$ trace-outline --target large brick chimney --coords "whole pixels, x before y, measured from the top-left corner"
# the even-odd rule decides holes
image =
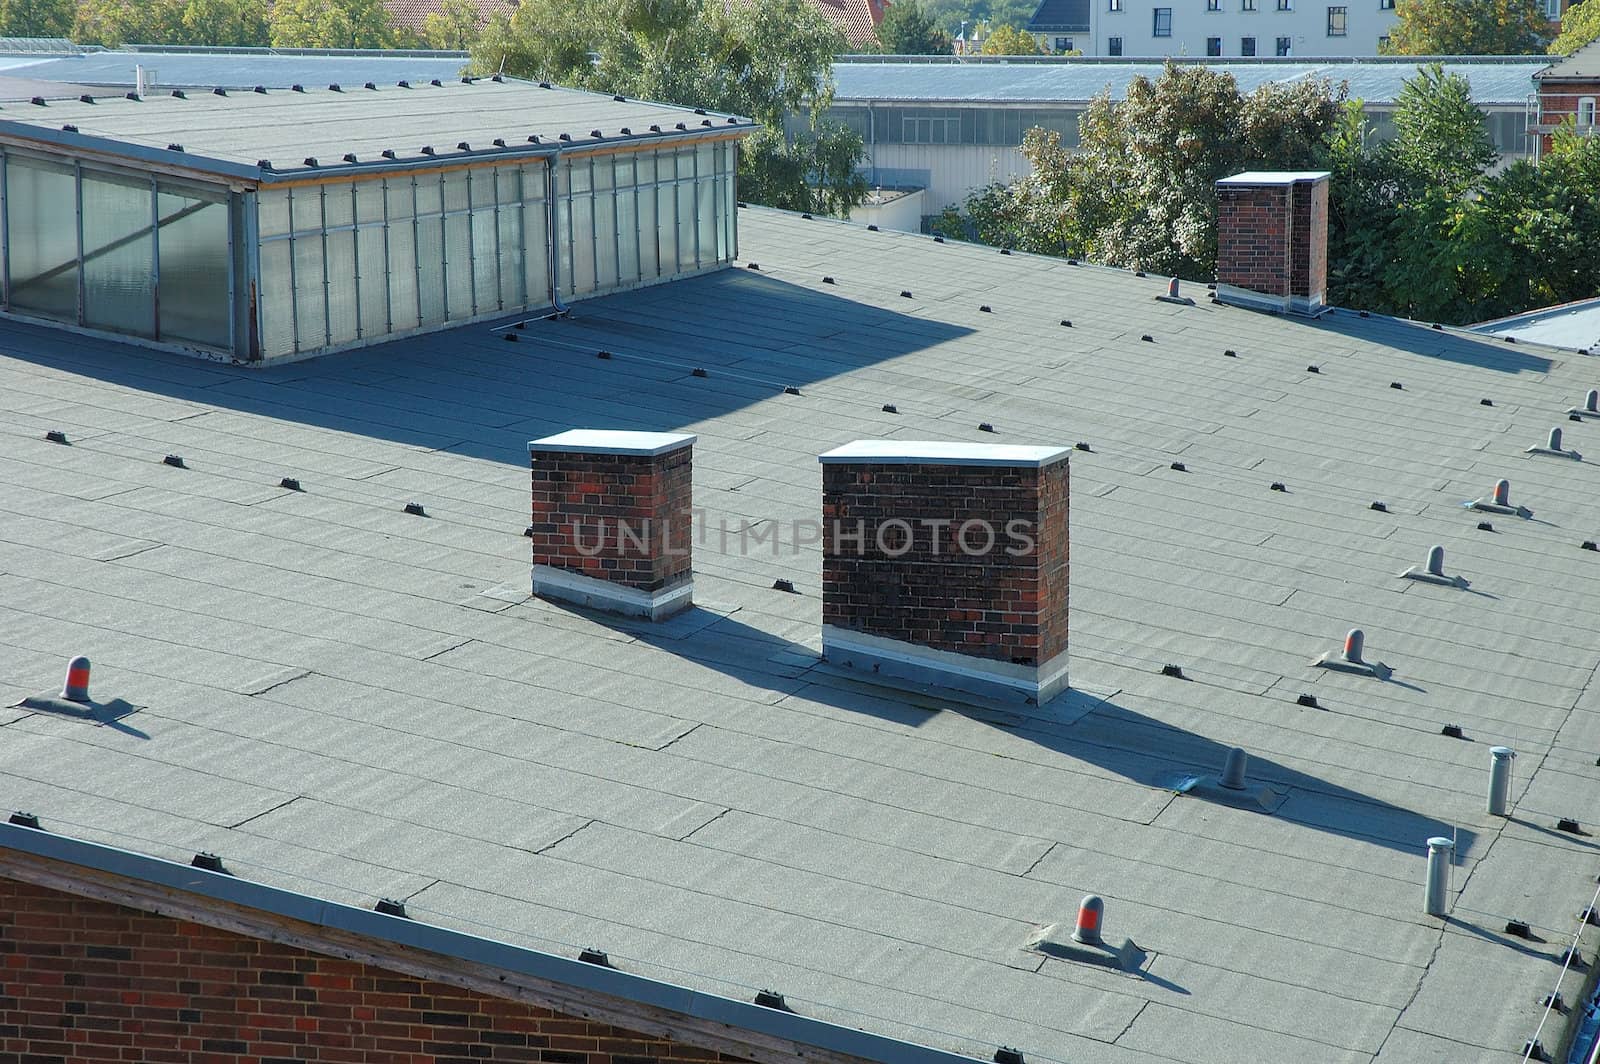
[[[1069,450],[1065,448],[881,440],[852,442],[823,455],[823,655],[828,661],[896,686],[947,688],[1004,700],[1043,703],[1067,688]]]
[[[1217,298],[1222,301],[1255,308],[1314,315],[1323,307],[1327,283],[1328,171],[1307,172],[1247,172],[1217,182],[1218,210]]]
[[[691,491],[693,435],[628,431],[572,430],[528,443],[532,470],[532,518],[529,531],[533,546],[532,592],[537,596],[657,620],[687,608],[692,602]]]

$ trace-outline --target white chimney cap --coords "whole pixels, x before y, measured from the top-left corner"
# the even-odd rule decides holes
[[[697,438],[694,434],[685,434],[635,431],[574,429],[529,442],[529,453],[556,452],[588,453],[639,456],[657,456],[693,444]]]
[[[1253,171],[1238,174],[1219,180],[1218,185],[1285,185],[1308,181],[1314,181],[1331,177],[1331,171],[1300,171],[1296,172],[1264,171]]]
[[[980,444],[957,442],[888,440],[860,440],[843,445],[818,456],[822,464],[859,463],[882,464],[926,464],[1025,467],[1042,467],[1067,458],[1072,450],[1068,447]]]

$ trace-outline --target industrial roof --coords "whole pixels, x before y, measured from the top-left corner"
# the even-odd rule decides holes
[[[0,807],[34,810],[48,830],[182,861],[207,849],[243,878],[361,906],[392,896],[418,921],[571,956],[594,945],[626,971],[746,1000],[767,986],[801,1014],[989,1059],[997,1043],[1070,1064],[1518,1061],[1556,986],[1573,1003],[1585,977],[1559,961],[1595,891],[1595,839],[1556,828],[1560,817],[1587,823],[1600,796],[1600,613],[1593,590],[1600,554],[1580,547],[1600,522],[1596,463],[1526,452],[1561,424],[1573,449],[1600,452],[1595,423],[1565,420],[1596,380],[1595,363],[1572,353],[1340,311],[1315,321],[1162,301],[1163,279],[761,211],[740,211],[742,268],[577,304],[573,319],[439,333],[311,362],[256,371],[205,363],[7,320],[0,325],[0,706],[57,686],[69,654],[90,655],[102,710],[91,719],[0,709]],[[820,661],[818,549],[739,545],[744,523],[817,519],[822,452],[873,438],[1072,447],[1073,691],[1040,709],[965,706],[873,687]],[[710,528],[695,544],[695,608],[659,625],[603,618],[529,599],[527,441],[575,427],[695,433],[694,497]],[[1092,891],[1106,898],[1105,935],[1146,952],[1130,974],[1024,948]],[[1183,787],[1238,745],[1271,795],[1232,806]],[[1425,839],[1458,839],[1448,923],[1421,913]],[[1517,749],[1511,819],[1484,814],[1490,745]],[[1356,625],[1388,681],[1311,665]],[[1401,579],[1438,542],[1455,585]],[[1527,513],[1472,512],[1500,477]],[[1566,1016],[1553,1012],[1538,1036],[1553,1049]]]
[[[837,104],[854,104],[870,102],[1085,103],[1109,87],[1113,99],[1122,99],[1133,77],[1159,78],[1163,70],[1163,60],[1123,61],[1068,59],[1014,62],[901,62],[853,58],[833,64]],[[1288,83],[1309,79],[1328,79],[1335,84],[1348,83],[1350,96],[1380,107],[1396,101],[1404,81],[1416,75],[1418,63],[1432,60],[1380,58],[1376,59],[1183,61],[1231,73],[1242,91],[1247,93],[1268,82]],[[1535,87],[1531,77],[1550,64],[1547,56],[1500,59],[1441,59],[1446,72],[1467,77],[1474,102],[1481,106],[1523,106]]]
[[[0,111],[0,137],[40,140],[66,152],[93,150],[258,181],[404,163],[472,160],[519,152],[541,152],[562,144],[640,143],[655,138],[675,138],[680,126],[690,134],[730,128],[748,132],[751,121],[681,108],[511,80],[457,79],[401,85],[370,82],[259,92],[160,94],[132,100],[121,95],[43,104],[22,104]]]
[[[1037,32],[1058,31],[1087,32],[1090,26],[1090,0],[1041,0],[1026,26],[1027,30]]]
[[[1474,331],[1576,350],[1586,349],[1600,354],[1600,297],[1545,308],[1484,323],[1474,326]]]
[[[307,86],[350,83],[443,80],[458,77],[469,60],[464,52],[275,52],[264,50],[184,50],[162,51],[141,48],[137,50],[88,52],[70,55],[0,55],[0,70],[17,77],[116,88],[126,91],[135,86],[137,66],[145,67],[147,78],[162,89],[220,86],[229,89],[248,89],[257,85],[285,89],[296,83]]]

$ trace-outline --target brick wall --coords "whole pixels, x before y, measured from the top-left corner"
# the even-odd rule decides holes
[[[692,450],[685,446],[658,456],[618,455],[566,452],[540,452],[532,460],[532,537],[534,562],[651,592],[669,589],[691,578]],[[623,534],[623,529],[630,529],[635,539]]]
[[[1062,461],[1041,468],[980,466],[843,463],[823,465],[823,623],[843,629],[1015,664],[1040,665],[1066,649],[1068,638],[1069,537],[1068,532],[1068,462]],[[963,552],[962,527],[971,520],[994,530],[995,542],[990,550],[971,555]],[[988,538],[978,526],[967,526],[966,547],[983,548]],[[1006,533],[1018,521],[1033,540],[1031,548]]]
[[[146,1064],[280,1064],[291,1061],[422,1064],[511,1061],[556,1064],[644,1064],[731,1061],[739,1059],[383,969],[0,878],[0,1060],[12,1064],[124,1061]]]
[[[1317,182],[1300,181],[1293,186],[1294,216],[1290,242],[1291,280],[1290,293],[1295,296],[1314,297],[1319,302],[1325,297],[1327,276],[1327,239],[1329,184],[1325,179]]]
[[[1217,282],[1269,295],[1287,295],[1292,284],[1291,261],[1288,244],[1291,190],[1289,186],[1224,185],[1218,188],[1218,243]]]

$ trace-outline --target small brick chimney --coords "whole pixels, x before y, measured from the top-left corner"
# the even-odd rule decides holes
[[[691,505],[693,435],[627,431],[572,430],[529,443],[532,473],[532,516],[530,530],[533,547],[532,591],[536,596],[654,620],[662,619],[690,606],[692,600]]]
[[[1069,448],[880,440],[852,442],[823,455],[823,656],[832,663],[862,672],[869,679],[903,687],[940,687],[1007,701],[1045,702],[1067,688]]]
[[[1307,172],[1247,172],[1217,182],[1218,210],[1217,298],[1222,301],[1248,307],[1313,315],[1323,308],[1327,283],[1328,171]]]

